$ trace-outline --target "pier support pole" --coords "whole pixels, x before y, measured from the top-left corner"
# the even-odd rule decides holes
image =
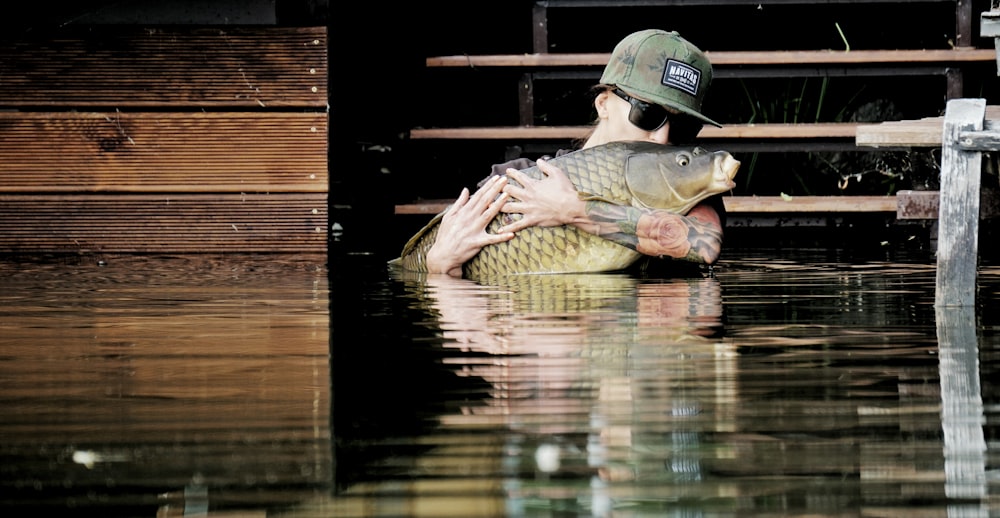
[[[971,151],[960,148],[960,132],[981,131],[984,127],[986,99],[953,99],[948,102],[943,126],[940,198],[939,204],[936,285],[936,306],[971,306],[975,304],[977,284],[978,244],[982,156],[980,151]]]

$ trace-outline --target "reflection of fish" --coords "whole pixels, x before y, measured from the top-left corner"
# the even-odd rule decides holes
[[[682,148],[645,142],[616,142],[564,154],[548,161],[566,172],[585,200],[602,200],[618,204],[661,209],[683,214],[703,199],[730,189],[740,164],[726,151],[708,152],[700,148]],[[554,227],[533,227],[520,231],[512,240],[484,247],[475,257],[464,265],[464,275],[475,280],[496,275],[527,273],[589,272],[620,270],[634,263],[642,255],[633,250],[568,226]],[[389,262],[408,270],[426,271],[425,254],[435,240],[443,211],[408,241],[399,258]],[[523,171],[532,178],[539,179],[545,175],[536,166]],[[500,214],[488,228],[494,232],[502,226],[504,214]]]

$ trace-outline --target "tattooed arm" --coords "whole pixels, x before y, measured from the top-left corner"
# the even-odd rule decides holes
[[[697,205],[685,216],[662,210],[644,209],[596,201],[585,202],[584,218],[578,217],[568,223],[584,231],[615,242],[649,256],[668,257],[712,265],[720,255],[722,240],[722,227],[719,214],[711,205],[704,203]]]
[[[521,222],[542,226],[572,225],[583,231],[602,237],[650,256],[667,257],[712,265],[720,255],[723,235],[720,212],[709,203],[702,202],[690,210],[687,215],[679,215],[665,210],[643,209],[598,201],[583,201],[564,172],[544,161],[538,161],[538,167],[548,176],[542,180],[534,180],[515,170],[508,170],[507,174],[524,187],[508,184],[503,190],[517,201],[508,201],[501,211],[524,214]]]

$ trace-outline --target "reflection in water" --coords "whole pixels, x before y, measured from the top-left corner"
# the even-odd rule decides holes
[[[444,344],[468,352],[489,352],[482,362],[460,354],[451,359],[467,375],[481,377],[494,388],[484,406],[463,408],[462,415],[442,416],[443,424],[502,427],[516,433],[506,445],[508,451],[520,451],[516,464],[506,458],[509,488],[517,487],[506,502],[518,511],[532,499],[550,500],[545,484],[524,484],[519,475],[526,470],[546,479],[569,473],[598,489],[613,481],[641,481],[650,473],[663,472],[662,459],[654,458],[652,467],[632,452],[635,447],[659,448],[665,438],[676,448],[668,468],[681,478],[698,477],[697,459],[686,459],[683,450],[696,446],[697,436],[675,428],[667,435],[655,431],[648,445],[640,430],[679,423],[700,413],[705,402],[689,394],[720,379],[731,378],[725,345],[712,339],[721,328],[721,295],[715,279],[673,280],[639,284],[624,275],[523,277],[505,287],[503,294],[489,298],[485,307],[476,305],[464,287],[449,280],[433,279],[428,293],[446,328],[459,324],[487,331],[471,337],[445,330],[445,336],[477,339]],[[591,504],[597,510],[610,510],[610,493],[596,490]],[[636,415],[643,415],[641,429],[634,428]],[[460,309],[462,320],[452,320],[454,308]],[[488,308],[493,302],[504,310],[496,313]],[[476,308],[478,315],[468,315],[467,308]]]
[[[330,440],[328,280],[323,259],[229,257],[114,258],[106,262],[0,262],[4,287],[0,299],[0,393],[4,415],[0,430],[0,504],[6,517],[51,513],[102,516],[174,516],[202,511],[290,504],[329,491],[332,469]]]
[[[5,412],[0,428],[0,504],[8,516],[48,511],[101,516],[508,516],[899,515],[996,514],[997,457],[992,453],[998,404],[1000,269],[986,264],[979,271],[980,306],[964,313],[934,310],[934,258],[863,260],[804,251],[729,250],[712,275],[677,278],[640,274],[522,276],[483,284],[454,279],[390,274],[382,261],[360,256],[312,259],[279,257],[119,258],[106,265],[0,261],[4,290],[0,296],[0,394]]]
[[[418,297],[414,305],[428,309],[431,319],[424,324],[440,330],[441,363],[450,366],[457,377],[486,383],[489,392],[437,417],[437,426],[424,432],[424,440],[436,446],[409,460],[409,470],[395,483],[385,486],[384,481],[350,489],[346,493],[373,496],[358,508],[415,511],[436,493],[441,493],[432,510],[517,515],[536,509],[555,510],[577,500],[577,493],[593,495],[582,507],[600,514],[612,508],[612,484],[652,482],[665,475],[684,481],[699,478],[698,459],[687,452],[697,450],[697,432],[682,429],[726,393],[724,388],[732,378],[732,351],[718,339],[722,329],[721,290],[716,278],[676,279],[642,282],[624,275],[550,275],[514,277],[501,285],[481,286],[470,281],[436,277],[409,281],[406,288]],[[712,386],[713,401],[693,396]],[[638,455],[636,451],[661,451],[659,456]],[[438,483],[412,473],[434,474]],[[396,493],[422,495],[416,502]],[[731,410],[708,409],[711,414],[729,414]]]
[[[379,474],[341,487],[334,500],[340,516],[562,516],[709,515],[741,513],[896,515],[913,512],[977,514],[992,509],[993,467],[986,448],[973,448],[978,464],[952,464],[944,389],[955,374],[938,355],[933,262],[857,262],[809,257],[785,260],[751,253],[730,256],[711,277],[656,279],[627,275],[524,276],[484,285],[448,278],[399,278],[389,281],[405,304],[395,316],[411,321],[420,338],[408,345],[435,352],[409,368],[454,376],[435,396],[447,404],[420,412],[419,426],[400,434],[352,441],[383,453],[338,470]],[[979,311],[980,347],[996,350],[995,299],[988,295]],[[988,432],[991,386],[984,386],[976,427]],[[997,271],[986,266],[981,275],[982,293],[996,293]],[[972,476],[979,493],[954,494],[948,487],[967,483]],[[420,373],[397,390],[422,390]],[[421,447],[402,452],[394,441]]]
[[[986,476],[986,456],[987,448],[983,431],[984,420],[979,373],[978,350],[974,322],[974,307],[937,307],[937,319],[941,378],[942,420],[946,485],[945,489],[947,496],[955,498],[981,498],[987,495]]]

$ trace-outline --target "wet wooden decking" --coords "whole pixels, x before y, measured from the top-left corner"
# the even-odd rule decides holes
[[[0,46],[0,252],[325,252],[327,243],[328,137],[326,27],[159,27],[97,26],[28,35]]]

